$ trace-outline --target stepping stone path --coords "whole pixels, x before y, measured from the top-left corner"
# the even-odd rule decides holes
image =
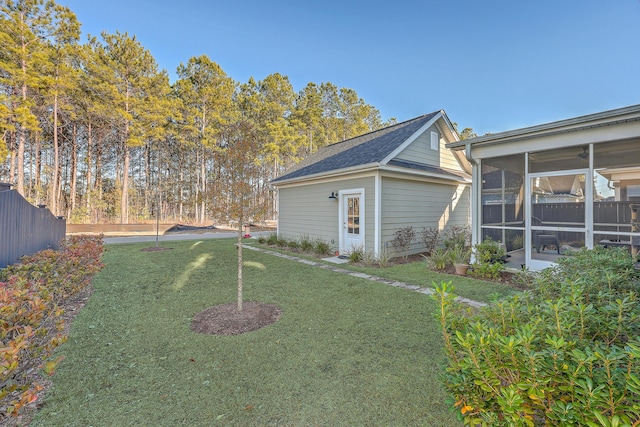
[[[419,286],[393,280],[383,278],[363,273],[355,272],[332,265],[317,261],[309,260],[253,246],[254,245],[243,245],[244,248],[264,253],[316,267],[321,268],[335,272],[344,274],[381,283],[408,290],[415,291],[425,294],[430,295],[434,294],[434,289],[428,288],[423,288]],[[455,301],[477,308],[485,307],[488,304],[461,297],[457,297]]]

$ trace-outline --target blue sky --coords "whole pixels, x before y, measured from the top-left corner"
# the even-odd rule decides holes
[[[179,0],[111,0],[105,1],[57,0],[75,12],[82,25],[83,42],[88,34],[127,32],[136,37],[174,81],[176,67],[191,57],[206,54],[236,81],[245,82],[252,76],[259,80],[274,72],[288,76],[297,92],[309,82],[329,82],[354,89],[365,101],[379,109],[384,120],[394,117],[401,121],[442,109],[462,128],[471,127],[479,134],[513,129],[636,104],[640,104],[640,0],[540,0],[532,1],[496,0],[385,1],[319,0]]]

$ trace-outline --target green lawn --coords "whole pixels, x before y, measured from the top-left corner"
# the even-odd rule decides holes
[[[435,272],[427,269],[425,261],[420,261],[404,264],[399,264],[383,268],[373,266],[369,267],[349,264],[340,264],[340,268],[346,269],[371,275],[404,282],[420,286],[424,288],[432,288],[434,283],[438,285],[442,282],[452,282],[455,288],[455,294],[475,301],[490,302],[495,295],[508,296],[521,292],[511,286],[506,284],[475,279],[469,276],[464,277],[455,275]],[[271,251],[289,254],[300,258],[323,262],[323,261],[311,255],[293,253],[266,245],[257,245],[262,248]]]
[[[53,378],[54,384],[32,426],[116,426],[133,425],[166,426],[264,426],[269,425],[292,426],[375,426],[447,426],[460,425],[449,410],[439,380],[443,363],[440,336],[432,316],[433,302],[425,295],[337,273],[245,249],[245,301],[259,301],[278,305],[284,313],[278,322],[268,327],[232,338],[196,334],[189,329],[193,315],[212,305],[233,302],[236,297],[236,251],[233,239],[215,240],[164,243],[173,250],[158,252],[140,252],[151,244],[106,246],[105,269],[94,278],[95,293],[76,319],[67,342],[57,352],[66,356]]]
[[[452,282],[455,288],[455,294],[475,301],[488,302],[492,301],[492,297],[496,295],[505,296],[512,295],[520,291],[511,286],[501,283],[479,280],[473,278],[435,272],[427,269],[424,261],[405,264],[400,264],[384,268],[368,267],[364,267],[348,265],[345,268],[355,271],[364,272],[368,274],[401,281],[427,288],[433,287],[432,283],[439,284],[442,282]]]

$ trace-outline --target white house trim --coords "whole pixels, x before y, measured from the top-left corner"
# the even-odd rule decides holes
[[[384,165],[394,158],[412,143],[430,127],[434,125],[443,115],[443,111],[442,110],[426,123],[413,134],[409,138],[383,159],[380,163]]]
[[[375,175],[374,188],[374,222],[375,226],[374,233],[374,257],[379,257],[380,253],[381,239],[381,231],[382,223],[381,219],[382,203],[382,192],[381,177],[379,172]]]
[[[352,248],[346,246],[345,237],[344,224],[346,220],[344,214],[345,207],[343,204],[344,196],[354,195],[358,195],[360,199],[359,208],[359,236],[361,236],[362,244],[366,246],[366,197],[364,188],[354,188],[352,189],[346,189],[338,191],[339,204],[338,227],[339,250],[341,254],[351,249]]]

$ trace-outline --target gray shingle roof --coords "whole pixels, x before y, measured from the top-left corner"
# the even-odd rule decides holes
[[[401,145],[424,125],[435,117],[440,111],[425,115],[372,132],[347,140],[326,146],[322,148],[283,175],[273,180],[274,183],[287,180],[326,173],[352,167],[380,162]]]

